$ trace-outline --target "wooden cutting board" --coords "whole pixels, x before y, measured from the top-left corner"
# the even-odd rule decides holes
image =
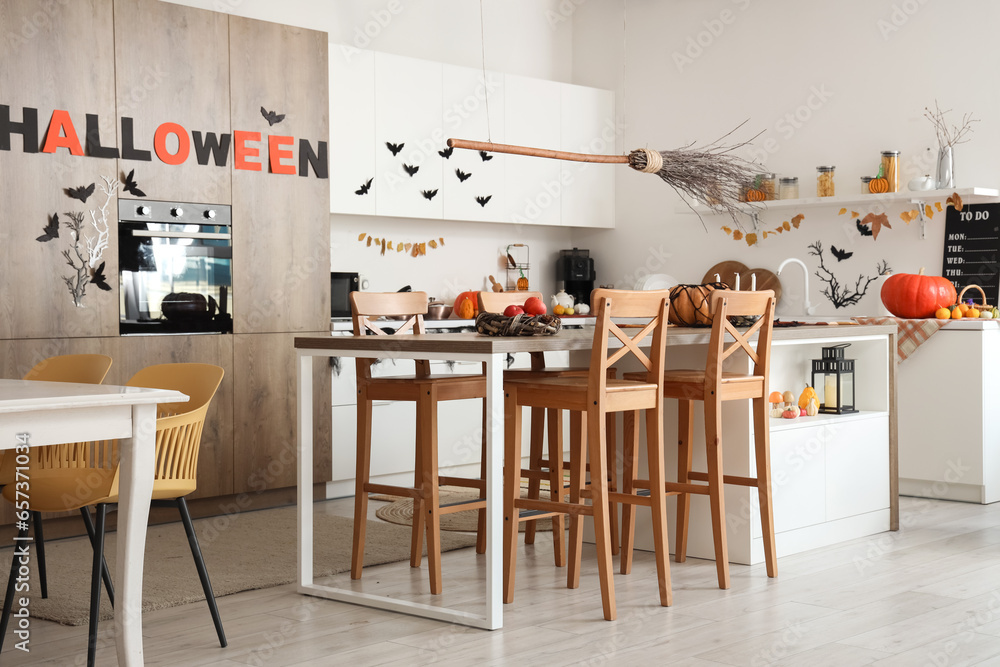
[[[751,275],[756,275],[756,288],[758,291],[763,290],[773,290],[775,294],[776,304],[780,302],[782,291],[780,280],[776,274],[770,270],[759,268],[748,269],[740,274],[740,282],[741,290],[749,290],[751,285],[752,280]]]
[[[749,269],[746,265],[737,261],[724,261],[715,265],[708,270],[702,279],[701,283],[710,283],[716,281],[715,275],[719,273],[720,279],[731,287],[735,286],[736,275],[741,275],[741,287],[743,287],[742,282],[742,274]]]

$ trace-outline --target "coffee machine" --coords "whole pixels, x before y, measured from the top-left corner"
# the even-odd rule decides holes
[[[585,303],[590,306],[590,296],[594,286],[596,275],[593,259],[589,257],[589,250],[574,248],[570,250],[561,250],[556,267],[556,280],[563,282],[565,291],[573,298],[575,303]]]

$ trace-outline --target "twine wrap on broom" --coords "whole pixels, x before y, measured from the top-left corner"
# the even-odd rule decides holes
[[[561,327],[561,320],[556,316],[547,314],[532,316],[521,314],[510,317],[497,313],[481,312],[476,319],[476,329],[479,334],[490,336],[516,336],[549,335],[557,333]]]

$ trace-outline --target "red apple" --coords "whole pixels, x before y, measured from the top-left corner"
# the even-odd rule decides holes
[[[537,297],[529,297],[524,304],[524,312],[527,314],[532,316],[546,314],[547,309],[543,301]]]
[[[512,317],[519,314],[523,314],[525,311],[521,306],[515,305],[510,305],[503,311],[503,315],[508,317]]]

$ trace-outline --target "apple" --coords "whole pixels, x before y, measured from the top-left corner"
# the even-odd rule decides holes
[[[503,316],[512,317],[519,314],[523,314],[525,311],[521,306],[515,305],[511,305],[507,306],[503,312]]]
[[[523,309],[525,313],[532,316],[545,314],[547,310],[546,306],[540,298],[536,297],[529,297],[524,304]]]

